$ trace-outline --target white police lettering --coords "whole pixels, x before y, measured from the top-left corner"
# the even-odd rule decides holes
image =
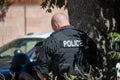
[[[76,47],[83,46],[82,41],[83,40],[64,40],[63,42],[63,46],[66,47]]]

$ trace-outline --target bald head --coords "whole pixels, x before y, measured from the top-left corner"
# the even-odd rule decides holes
[[[51,24],[54,31],[55,29],[55,31],[60,29],[62,27],[67,25],[71,25],[69,23],[68,17],[64,14],[62,13],[58,13],[54,15],[53,15],[51,20]]]

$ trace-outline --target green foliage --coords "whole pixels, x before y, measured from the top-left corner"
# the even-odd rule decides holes
[[[111,44],[112,44],[113,46],[114,42],[118,41],[116,42],[120,42],[120,33],[116,32],[110,32],[108,35],[109,39],[110,38],[112,42]],[[112,60],[113,59],[119,60],[120,58],[120,52],[119,51],[115,51],[113,48],[112,51],[109,52],[111,56]],[[119,46],[120,48],[120,45],[118,45]],[[114,46],[113,47],[114,49]]]
[[[2,0],[0,2],[0,23],[1,21],[4,22],[4,18],[6,17],[6,13],[9,8],[9,7],[13,4],[8,1]]]
[[[108,64],[108,74],[110,74],[106,76],[109,76],[109,80],[115,80],[116,78],[116,63],[120,61],[120,51],[116,50],[115,49],[116,46],[112,46],[114,45],[115,42],[119,42],[118,43],[120,42],[120,33],[116,32],[110,32],[108,35],[108,36],[111,40],[111,41],[110,45],[111,43],[112,47],[108,52],[109,57],[108,61],[109,59]],[[119,44],[117,45],[119,48],[120,46],[120,45]]]
[[[120,34],[117,32],[111,32],[107,35],[113,40],[111,41],[120,41]]]
[[[65,7],[66,3],[65,5],[65,0],[45,0],[41,5],[43,9],[47,8],[46,12],[52,12],[52,8],[53,10],[55,6],[59,8]]]
[[[65,1],[64,3],[65,0],[57,0],[56,6],[60,8],[61,8],[65,5]]]
[[[112,55],[111,53],[111,57],[117,59],[115,60],[119,60],[120,58],[120,52],[116,52],[114,51]]]

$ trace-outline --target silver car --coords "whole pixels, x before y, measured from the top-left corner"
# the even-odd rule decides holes
[[[24,53],[28,55],[31,61],[33,60],[34,53],[33,55],[34,51],[34,48],[33,48],[36,43],[43,40],[44,39],[48,37],[51,33],[45,33],[43,34],[28,34],[21,37],[10,42],[5,45],[4,44],[1,48],[0,46],[0,70],[3,69],[9,68],[10,66],[10,64],[14,55],[15,55],[15,50],[19,49],[20,51],[21,49],[22,53]]]

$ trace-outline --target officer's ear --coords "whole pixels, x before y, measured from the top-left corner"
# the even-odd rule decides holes
[[[53,28],[55,31],[60,29],[59,24],[55,22],[54,21]]]

